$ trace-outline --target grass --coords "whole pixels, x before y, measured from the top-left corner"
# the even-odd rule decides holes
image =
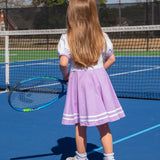
[[[51,59],[55,59],[59,57],[57,51],[58,50],[10,50],[10,62],[26,61],[35,60],[42,60]],[[160,58],[160,51],[114,51],[115,56],[154,56],[159,56]],[[5,55],[4,50],[0,50],[0,63],[4,63],[5,61]]]

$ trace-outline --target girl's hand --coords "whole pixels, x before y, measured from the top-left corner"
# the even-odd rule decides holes
[[[63,80],[66,81],[65,85],[68,85],[69,76],[69,72],[68,75],[65,77],[63,77]]]

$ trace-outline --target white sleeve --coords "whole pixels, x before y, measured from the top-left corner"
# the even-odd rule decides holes
[[[103,49],[103,53],[105,60],[108,56],[109,58],[113,53],[113,45],[110,39],[106,33],[104,33],[105,41],[106,39],[107,48],[105,51],[105,45],[104,45]]]
[[[67,39],[67,34],[62,34],[58,44],[58,52],[59,56],[63,56],[62,55],[69,57],[67,58],[70,58],[70,51]]]

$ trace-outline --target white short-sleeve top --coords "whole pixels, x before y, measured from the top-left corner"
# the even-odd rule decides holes
[[[85,68],[81,69],[83,68],[78,68],[75,64],[70,55],[70,51],[67,38],[67,34],[62,34],[58,44],[58,52],[59,56],[63,56],[62,55],[66,56],[70,59],[71,65],[71,71],[75,71],[90,70],[100,68],[104,67],[103,66],[103,60],[112,55],[113,53],[113,45],[110,39],[106,33],[103,33],[106,40],[107,46],[106,53],[105,50],[105,43],[102,50],[102,51],[98,60],[98,63],[96,65]]]

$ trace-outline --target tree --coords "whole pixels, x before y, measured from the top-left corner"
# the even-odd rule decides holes
[[[38,7],[36,6],[47,7],[52,7],[56,5],[64,5],[68,4],[68,0],[32,0],[32,2],[33,6]]]
[[[29,0],[0,0],[0,5],[1,7],[0,8],[6,8],[6,2],[7,4],[7,8],[17,8],[26,7],[26,5],[28,1]]]
[[[107,2],[107,0],[98,0],[97,4],[106,4]]]
[[[38,7],[36,6],[47,7],[52,7],[56,5],[67,5],[69,2],[69,0],[32,0],[32,2],[33,6]],[[107,0],[98,0],[97,4],[106,4],[107,2]]]

